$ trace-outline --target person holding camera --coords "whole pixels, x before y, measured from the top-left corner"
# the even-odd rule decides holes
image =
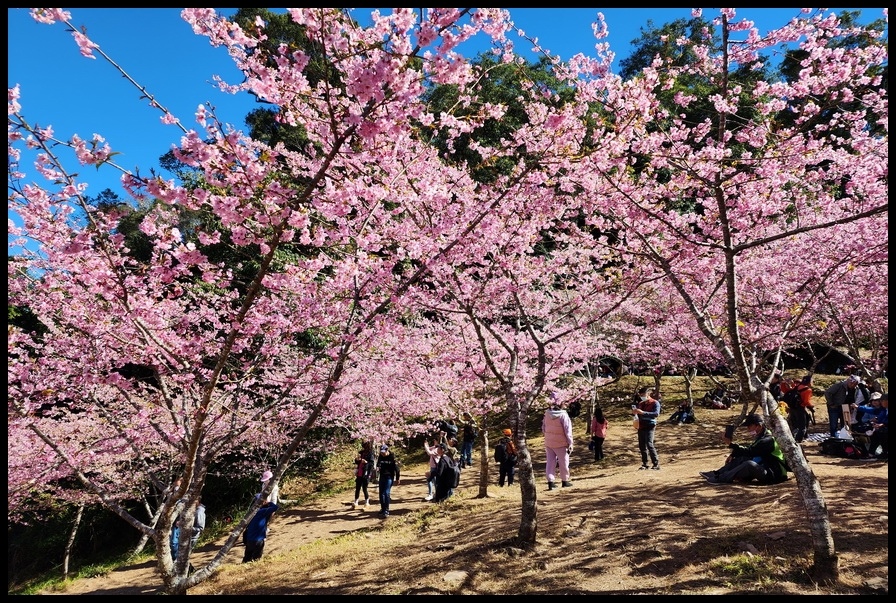
[[[709,483],[714,485],[738,482],[748,483],[754,480],[761,484],[775,484],[787,480],[787,467],[783,453],[773,435],[765,426],[763,417],[755,414],[748,414],[743,424],[754,439],[750,445],[742,445],[732,444],[734,426],[729,426],[726,430],[723,440],[731,450],[724,466],[717,470],[700,473]]]
[[[640,388],[637,393],[638,402],[632,405],[632,415],[638,417],[638,426],[637,430],[638,444],[642,465],[639,469],[644,470],[648,469],[648,454],[652,464],[652,470],[660,470],[659,458],[654,440],[655,431],[661,410],[661,405],[659,401],[649,396],[647,386]]]

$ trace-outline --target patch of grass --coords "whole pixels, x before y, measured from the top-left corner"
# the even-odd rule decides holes
[[[768,587],[781,580],[787,569],[782,564],[780,560],[770,558],[760,555],[754,555],[746,553],[730,557],[724,557],[710,564],[711,569],[726,580],[729,587],[734,588],[750,587],[760,589]]]
[[[83,578],[91,578],[106,575],[120,567],[142,562],[152,557],[151,553],[143,553],[134,557],[124,556],[95,563],[87,564],[70,573],[68,578],[64,579],[60,576],[44,575],[11,590],[8,594],[32,595],[47,592],[63,591],[66,585]]]

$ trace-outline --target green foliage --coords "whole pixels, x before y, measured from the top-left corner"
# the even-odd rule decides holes
[[[644,27],[640,28],[641,35],[630,42],[633,49],[629,55],[620,61],[620,76],[626,80],[632,78],[651,65],[657,55],[670,60],[674,66],[684,66],[696,62],[697,58],[694,53],[692,45],[679,46],[677,42],[680,38],[685,38],[694,44],[706,42],[704,31],[714,32],[713,24],[701,17],[689,19],[678,19],[659,27],[655,26],[653,20],[648,19]],[[720,41],[716,34],[712,33],[711,43],[717,48]]]
[[[808,127],[829,126],[831,113],[844,110],[857,111],[864,106],[864,91],[874,92],[888,89],[888,65],[875,67],[868,74],[868,82],[857,89],[857,82],[850,80],[849,85],[854,88],[854,100],[841,102],[837,105],[821,107]],[[779,73],[783,80],[789,82],[796,81],[810,58],[806,50],[792,48],[787,50],[778,68]],[[874,45],[887,44],[886,38],[876,39],[866,33],[858,35],[847,35],[828,39],[829,48],[847,48],[866,47]],[[777,120],[779,127],[787,128],[792,126],[797,115],[802,114],[793,107],[789,107],[779,113]],[[846,28],[858,26],[861,12],[845,10],[838,14],[841,27]],[[851,137],[848,125],[835,125],[828,130],[827,136],[834,140],[840,137],[847,139]],[[878,19],[863,27],[886,34],[887,29],[886,20]],[[867,126],[879,136],[887,136],[886,125],[879,124],[874,120],[868,120]],[[882,79],[878,85],[871,80],[878,75]]]
[[[475,106],[461,108],[458,90],[454,85],[441,85],[433,87],[426,95],[427,104],[433,113],[448,112],[460,118],[470,115],[486,104],[506,106],[507,110],[501,119],[488,119],[483,125],[472,132],[453,140],[453,150],[449,150],[447,143],[448,137],[444,132],[432,131],[432,142],[445,155],[457,162],[466,164],[477,181],[485,183],[492,182],[499,176],[508,174],[525,154],[522,148],[517,156],[504,157],[493,163],[483,162],[479,154],[470,148],[472,140],[486,146],[500,146],[502,141],[511,138],[513,133],[528,122],[528,117],[520,99],[529,96],[528,84],[533,84],[534,89],[550,91],[556,95],[559,105],[569,98],[573,92],[552,74],[550,61],[544,57],[536,63],[516,64],[499,63],[493,56],[482,53],[473,63],[489,74],[479,82]],[[426,131],[421,124],[421,131]]]

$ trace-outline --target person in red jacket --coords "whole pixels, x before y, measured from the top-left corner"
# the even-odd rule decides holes
[[[812,402],[812,375],[806,375],[802,380],[796,383],[785,379],[780,379],[780,388],[782,395],[782,399],[791,400],[787,403],[788,409],[788,421],[795,441],[799,443],[806,437],[811,413],[814,408]],[[788,396],[789,391],[796,391],[796,396]]]

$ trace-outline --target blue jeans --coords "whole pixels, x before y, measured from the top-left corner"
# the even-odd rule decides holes
[[[844,426],[843,419],[843,415],[840,406],[835,407],[828,407],[829,423],[830,436],[836,438],[840,428]]]
[[[379,479],[379,483],[378,487],[379,491],[379,498],[382,514],[388,514],[390,509],[391,495],[391,489],[393,485],[394,479],[392,476],[381,475]]]
[[[465,440],[462,443],[460,461],[462,466],[472,466],[472,453],[474,442]]]

